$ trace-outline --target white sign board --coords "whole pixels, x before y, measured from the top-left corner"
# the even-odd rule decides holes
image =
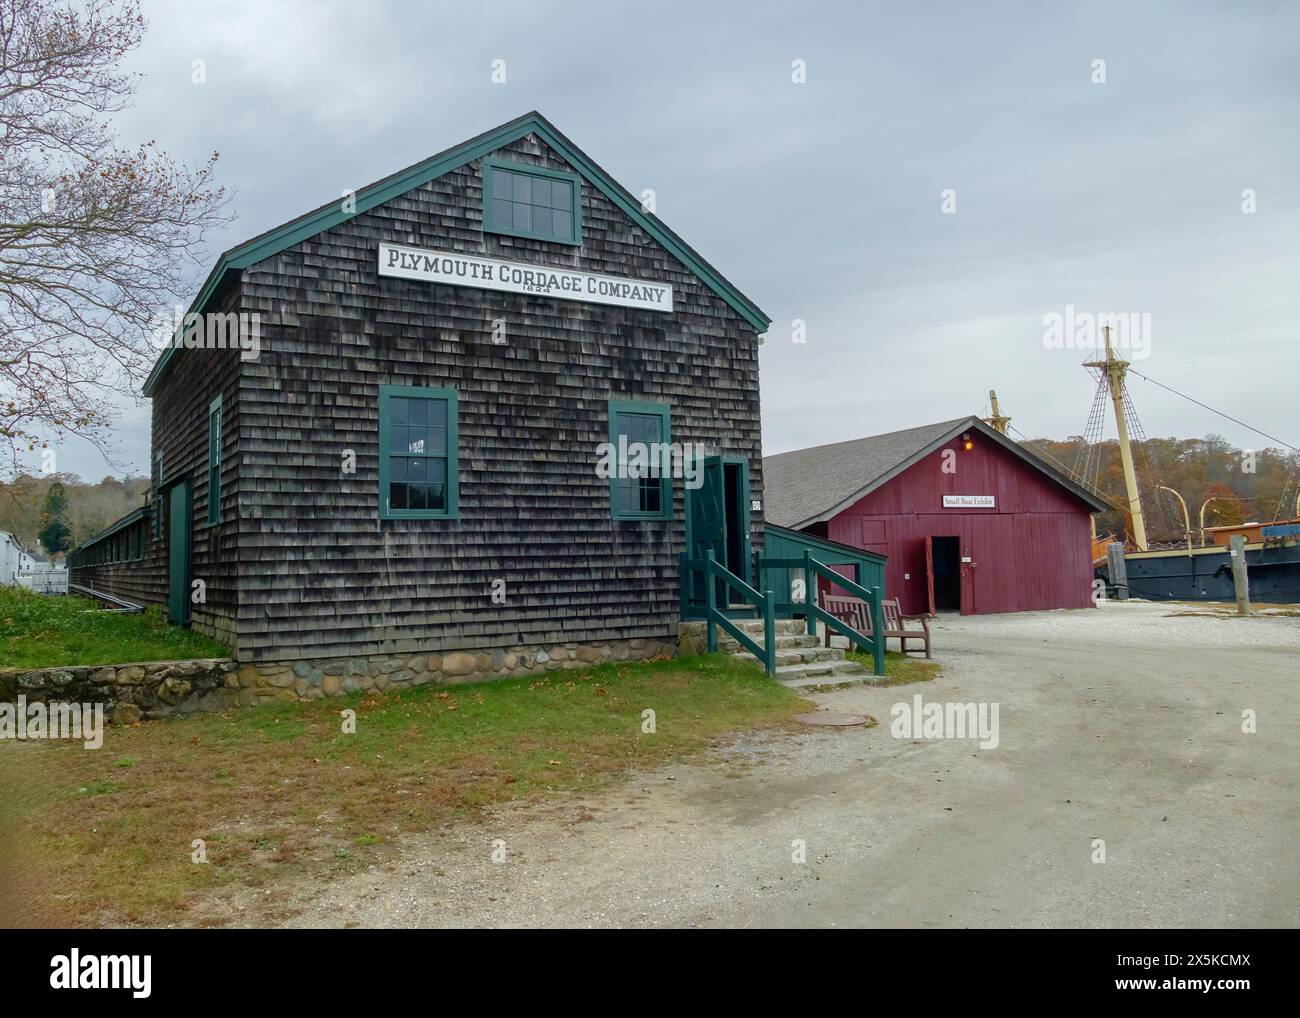
[[[991,495],[942,495],[942,508],[995,508],[995,496]]]
[[[378,252],[378,273],[384,276],[451,285],[642,309],[668,313],[673,312],[673,289],[668,283],[587,273],[564,267],[551,267],[512,262],[494,258],[427,250],[381,243]]]

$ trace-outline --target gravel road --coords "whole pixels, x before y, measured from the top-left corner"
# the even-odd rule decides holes
[[[301,900],[294,926],[562,926],[1209,927],[1300,926],[1300,619],[1178,615],[1177,607],[1130,602],[1089,610],[939,619],[934,645],[946,671],[934,682],[891,688],[859,688],[816,696],[823,709],[871,713],[880,725],[737,741],[708,764],[674,766],[634,777],[594,796],[540,806],[501,808],[487,820],[401,841],[392,864],[328,885]],[[999,704],[997,748],[981,749],[975,740],[894,738],[890,708],[919,694],[928,701]],[[1246,709],[1256,712],[1257,733],[1242,732]],[[504,842],[504,863],[491,859],[497,839]]]

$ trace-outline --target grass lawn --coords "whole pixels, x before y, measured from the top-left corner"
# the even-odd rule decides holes
[[[942,665],[937,662],[913,655],[905,655],[899,652],[885,651],[885,677],[874,684],[878,686],[893,686],[933,680],[942,670]],[[871,655],[857,651],[846,652],[846,658],[864,664],[869,670],[874,670],[874,661]]]
[[[284,877],[326,878],[384,859],[385,842],[407,831],[422,831],[503,800],[588,791],[618,774],[701,753],[727,733],[792,725],[791,716],[808,711],[808,702],[768,678],[757,665],[714,657],[593,668],[472,686],[422,687],[395,694],[358,694],[326,701],[275,705],[108,729],[98,752],[65,742],[0,742],[0,926],[87,925],[137,922],[199,924],[216,922],[194,903],[243,888],[271,889]],[[208,865],[191,863],[193,839],[206,840]],[[356,710],[356,734],[343,734],[340,711]],[[655,710],[656,733],[642,734],[642,711]]]
[[[80,597],[42,595],[18,588],[0,586],[0,667],[37,668],[76,665],[117,664],[156,660],[225,657],[230,653],[224,645],[183,627],[169,625],[158,608],[131,615],[100,611],[97,602]]]

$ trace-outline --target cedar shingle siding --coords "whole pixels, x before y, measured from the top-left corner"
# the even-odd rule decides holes
[[[762,498],[758,345],[754,327],[587,180],[582,185],[582,244],[571,246],[482,232],[482,160],[476,160],[244,269],[221,306],[261,315],[261,356],[241,363],[236,352],[180,352],[154,393],[154,442],[169,480],[184,472],[193,479],[193,577],[206,581],[207,604],[192,606],[193,626],[234,643],[238,659],[252,662],[674,636],[678,617],[677,553],[684,548],[684,482],[674,479],[672,521],[611,520],[609,481],[596,475],[597,446],[608,439],[608,399],[669,404],[674,442],[703,442],[707,451],[746,457],[752,498]],[[379,520],[379,386],[452,387],[459,397],[459,517],[445,520]],[[376,264],[381,241],[672,283],[673,314],[379,277]],[[77,581],[152,603],[167,600],[166,529],[125,581],[97,570],[77,570]],[[207,410],[218,390],[223,394],[223,506],[219,525],[207,526]],[[531,132],[493,154],[558,171],[574,169]],[[762,514],[753,513],[752,541],[762,547]],[[505,344],[493,343],[493,320],[504,320]],[[493,580],[505,582],[505,604],[491,599]],[[348,453],[355,453],[355,473],[343,471]]]

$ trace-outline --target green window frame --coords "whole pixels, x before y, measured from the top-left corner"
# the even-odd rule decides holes
[[[622,470],[616,470],[610,478],[611,515],[614,520],[671,520],[673,516],[672,480],[665,463],[661,462],[660,477],[632,478],[617,476]],[[620,467],[619,436],[627,435],[627,443],[650,441],[666,444],[671,443],[671,416],[669,405],[611,399],[608,404],[609,443],[613,451],[615,467]]]
[[[221,466],[222,454],[222,395],[218,394],[210,404],[208,419],[208,466],[207,470],[208,488],[208,504],[207,521],[210,526],[220,523]]]
[[[574,173],[547,169],[527,164],[486,157],[483,161],[483,230],[487,232],[576,246],[581,244],[581,177]]]
[[[458,396],[455,389],[382,385],[379,392],[379,513],[381,519],[453,519],[459,516],[458,485]]]

